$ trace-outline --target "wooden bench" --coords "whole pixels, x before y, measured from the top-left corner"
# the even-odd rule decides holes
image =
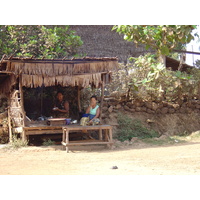
[[[112,126],[110,125],[102,125],[86,126],[74,125],[71,125],[67,126],[63,126],[62,128],[63,132],[62,141],[62,146],[63,144],[66,148],[66,151],[69,152],[69,146],[86,145],[107,144],[106,145],[111,148],[113,143],[112,138]],[[86,131],[90,131],[93,130],[97,130],[98,132],[98,141],[97,139],[83,140],[73,141],[69,141],[69,136],[70,132],[77,132],[81,131],[82,132]]]

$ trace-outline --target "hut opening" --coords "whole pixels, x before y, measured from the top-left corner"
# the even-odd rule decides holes
[[[79,114],[80,112],[77,107],[78,103],[77,92],[78,94],[78,87],[71,87],[51,86],[47,87],[41,86],[43,87],[31,88],[23,87],[24,99],[24,109],[26,113],[26,116],[32,120],[37,120],[41,118],[42,119],[43,118],[54,117],[55,113],[52,109],[53,109],[56,99],[56,94],[60,91],[63,95],[65,100],[69,102],[70,112],[70,118],[75,119],[79,118]]]

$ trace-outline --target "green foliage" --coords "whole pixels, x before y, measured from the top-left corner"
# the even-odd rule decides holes
[[[50,139],[44,139],[42,144],[45,146],[50,146],[55,144],[55,142]]]
[[[134,120],[127,116],[128,115],[122,115],[121,112],[118,116],[118,124],[119,124],[116,135],[117,135],[117,139],[121,141],[130,140],[134,137],[137,137],[142,139],[145,138],[149,138],[158,137],[159,134],[155,131],[147,128],[143,126],[141,122],[138,120]]]
[[[156,50],[158,56],[163,55],[169,55],[172,49],[176,48],[181,45],[184,45],[188,43],[195,38],[194,37],[191,33],[197,27],[194,25],[117,25],[119,26],[114,26],[112,30],[116,30],[119,34],[124,34],[124,38],[125,40],[134,42],[136,45],[140,44],[144,44],[146,48],[147,49],[151,47],[152,49]],[[197,36],[197,34],[194,35]]]
[[[119,64],[119,70],[113,73],[112,82],[106,89],[110,92],[115,91],[115,93],[119,95],[118,99],[125,100],[124,97],[128,100],[135,99],[147,100],[159,102],[163,101],[174,102],[178,102],[179,100],[194,99],[199,96],[200,84],[200,70],[193,68],[186,72],[176,71],[171,71],[170,68],[166,69],[163,64],[159,63],[156,59],[156,56],[151,54],[145,54],[144,56],[140,56],[136,58],[130,58],[130,62],[125,65],[123,64]]]
[[[130,58],[136,62],[132,65],[133,71],[131,75],[132,79],[129,83],[131,93],[133,98],[137,98],[156,101],[160,101],[164,100],[171,101],[175,101],[182,98],[183,96],[187,96],[192,99],[196,94],[197,96],[199,77],[200,79],[200,74],[196,73],[192,73],[193,70],[189,73],[178,71],[171,71],[165,68],[163,64],[157,62],[153,55],[149,54],[135,58]]]
[[[74,56],[77,54],[78,49],[83,43],[79,36],[75,35],[75,32],[69,29],[69,26],[48,26],[34,25],[36,26],[24,25],[25,26],[17,25],[12,26],[0,26],[0,53],[1,55],[5,54],[9,55],[24,56],[30,57],[31,56],[37,57],[54,58],[60,58]]]

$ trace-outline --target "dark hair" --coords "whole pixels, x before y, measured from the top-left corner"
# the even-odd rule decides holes
[[[95,100],[97,100],[97,96],[93,95],[93,97],[92,95],[90,99],[95,98]]]
[[[63,96],[63,92],[59,91],[56,93],[56,97],[60,92]]]

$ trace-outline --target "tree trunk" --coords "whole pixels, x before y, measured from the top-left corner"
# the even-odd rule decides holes
[[[180,59],[179,68],[178,66],[178,71],[181,71],[182,67],[185,62],[186,55],[182,53]]]
[[[166,66],[166,56],[161,54],[160,54],[158,58],[158,61],[163,64],[164,64],[165,68]]]

